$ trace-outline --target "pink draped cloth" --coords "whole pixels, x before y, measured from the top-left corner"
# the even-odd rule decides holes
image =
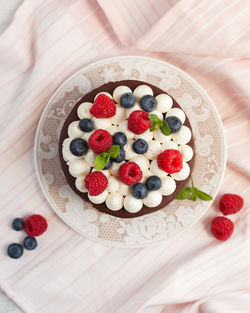
[[[0,38],[0,170],[1,176],[0,287],[27,313],[167,313],[225,313],[229,312],[250,313],[250,161],[249,150],[250,140],[250,93],[249,89],[250,73],[250,3],[246,0],[219,1],[171,0],[26,0],[16,12],[13,22]],[[111,55],[146,55],[170,62],[187,72],[203,86],[215,103],[223,121],[227,138],[228,161],[226,173],[218,196],[204,217],[187,231],[178,237],[149,248],[125,249],[103,246],[80,236],[63,223],[51,209],[40,189],[35,172],[33,157],[34,137],[39,118],[48,100],[59,85],[71,74],[94,61]],[[10,221],[17,216],[23,216],[35,212],[42,214],[49,220],[49,231],[39,239],[39,248],[18,260],[8,258],[5,251],[8,244],[24,236],[10,229]],[[224,192],[240,194],[245,200],[244,210],[231,218],[235,223],[235,232],[228,242],[220,243],[209,234],[209,224],[212,217],[218,215],[218,198]]]

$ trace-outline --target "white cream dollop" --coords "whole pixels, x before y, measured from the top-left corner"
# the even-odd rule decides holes
[[[111,123],[114,125],[118,125],[123,121],[126,119],[126,113],[125,108],[117,106],[116,107],[116,112],[115,117],[114,115],[111,119]]]
[[[124,132],[126,135],[128,140],[130,139],[134,139],[135,134],[128,129],[128,124],[127,120],[124,121],[119,124],[119,131]]]
[[[167,196],[171,194],[175,191],[176,187],[176,183],[174,179],[173,178],[169,176],[164,176],[166,177],[162,177],[161,180],[162,184],[160,190],[159,190],[163,196]]]
[[[137,101],[139,102],[142,97],[146,95],[152,95],[153,97],[153,91],[149,86],[145,85],[138,85],[140,86],[136,87],[133,93]]]
[[[120,183],[119,191],[121,193],[119,194],[126,195],[129,193],[129,186],[121,182]]]
[[[112,136],[116,133],[120,131],[118,127],[119,126],[112,125],[108,130],[108,131]]]
[[[109,193],[106,199],[106,205],[108,208],[109,209],[113,211],[117,211],[120,210],[123,206],[124,198],[120,193],[116,192],[114,193]]]
[[[141,171],[146,171],[148,170],[150,165],[149,161],[145,156],[141,155],[137,155],[137,156],[131,159],[131,160],[129,161],[134,162],[140,167]]]
[[[126,160],[130,160],[138,155],[138,154],[134,152],[133,147],[133,143],[136,141],[132,140],[128,140],[127,144],[123,147],[125,152],[125,158]]]
[[[90,166],[93,167],[94,165],[94,164],[97,154],[96,154],[92,151],[94,150],[88,149],[87,153],[84,155],[83,156],[83,157]]]
[[[125,163],[124,161],[120,163],[113,162],[110,168],[110,173],[114,176],[118,176],[119,169],[121,165]]]
[[[148,130],[147,130],[143,133],[139,135],[135,135],[135,140],[139,139],[143,139],[148,143],[150,143],[152,141],[153,137],[153,132],[150,132],[149,128]]]
[[[70,144],[72,140],[72,138],[66,138],[63,142],[62,148],[62,152],[63,158],[66,162],[68,162],[72,160],[83,158],[85,156],[78,157],[72,154],[70,150]]]
[[[184,111],[179,108],[174,108],[170,109],[166,114],[166,117],[172,116],[176,116],[177,117],[181,120],[182,124],[185,122],[186,117]]]
[[[107,118],[99,118],[93,117],[92,120],[94,123],[95,128],[96,130],[99,129],[103,129],[107,130],[111,127],[112,123],[111,124],[111,119]]]
[[[171,134],[174,141],[178,144],[184,144],[188,143],[191,139],[192,135],[191,131],[187,126],[183,125],[179,131],[179,132]]]
[[[84,132],[82,136],[82,140],[83,139],[88,143],[89,138],[94,132],[94,130],[90,132]]]
[[[185,162],[183,162],[183,168],[177,173],[175,173],[171,174],[171,176],[174,180],[179,181],[184,180],[188,177],[190,173],[190,169],[189,165]]]
[[[90,167],[88,163],[83,159],[78,159],[70,161],[69,166],[69,172],[73,177],[84,176],[88,174],[90,170]]]
[[[109,176],[108,186],[108,188],[107,186],[109,192],[115,192],[119,191],[119,188],[120,184],[118,180],[113,176],[111,176],[110,178]]]
[[[167,142],[163,144],[162,145],[162,151],[168,150],[171,149],[178,150],[178,145],[174,142],[172,140]]]
[[[106,92],[101,92],[97,94],[96,95],[94,99],[95,101],[96,99],[98,96],[98,95],[103,94],[107,96],[112,99],[113,99],[112,95],[110,93]]]
[[[68,136],[74,138],[81,138],[84,133],[79,127],[79,121],[75,121],[71,123],[68,128]]]
[[[120,98],[122,94],[127,93],[132,93],[132,91],[129,87],[125,86],[119,86],[115,88],[113,92],[113,97],[116,103],[120,103]]]
[[[153,135],[155,140],[159,141],[160,143],[164,143],[170,140],[171,140],[172,136],[172,135],[167,136],[162,133],[160,129],[160,128],[157,129],[153,131],[154,134]]]
[[[147,170],[148,171],[143,171],[143,176],[141,182],[145,184],[146,181],[149,177],[154,175],[151,171]]]
[[[85,102],[81,104],[80,105],[77,110],[78,117],[81,119],[86,118],[90,118],[92,117],[92,113],[91,115],[90,110],[93,104],[89,102]]]
[[[136,102],[134,106],[132,108],[126,109],[126,117],[129,118],[129,115],[133,112],[138,110],[142,110],[141,109],[140,105]]]
[[[161,120],[163,120],[163,115],[159,110],[155,110],[151,112],[150,113],[150,114],[154,114]]]
[[[152,191],[148,192],[148,193],[147,197],[143,199],[143,202],[145,206],[150,207],[155,207],[159,205],[160,205],[160,204],[162,200],[162,194],[158,191]]]
[[[187,145],[180,145],[179,148],[179,150],[182,155],[184,161],[187,162],[191,160],[193,156],[193,150],[191,146]]]
[[[80,176],[76,178],[75,183],[76,188],[81,192],[84,193],[88,192],[87,187],[86,189],[84,181],[85,177],[85,176]]]
[[[143,205],[143,203],[141,199],[138,199],[134,198],[131,194],[127,194],[129,195],[125,196],[124,203],[124,207],[127,212],[131,213],[135,213],[140,211]]]
[[[163,177],[167,175],[167,173],[159,168],[157,162],[156,158],[155,160],[152,160],[150,166],[150,171],[155,175],[160,176],[158,177]]]
[[[100,194],[96,196],[93,196],[89,195],[89,194],[88,192],[88,197],[91,202],[96,204],[100,204],[104,202],[105,202],[106,199],[108,195],[108,191],[107,190],[103,190],[105,191]]]
[[[157,106],[157,110],[163,113],[165,113],[171,109],[173,104],[173,100],[169,95],[165,94],[158,94],[160,95],[156,96]]]
[[[104,170],[98,170],[93,167],[91,171],[92,172],[99,171],[103,173],[107,178],[109,178],[111,174],[109,170],[110,169]]]
[[[148,142],[148,149],[145,154],[143,155],[147,158],[151,160],[155,159],[161,152],[162,148],[162,146],[160,142],[155,140],[151,140],[153,141]]]

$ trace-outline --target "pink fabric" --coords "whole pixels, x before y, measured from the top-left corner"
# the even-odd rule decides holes
[[[26,0],[18,10],[11,25],[0,38],[0,135],[1,211],[0,283],[5,292],[27,313],[98,313],[166,313],[216,313],[233,312],[246,313],[250,311],[250,218],[249,207],[250,199],[249,116],[250,46],[249,22],[250,6],[249,1],[235,0],[230,1],[158,0],[98,0]],[[130,54],[147,55],[167,61],[181,68],[194,77],[207,91],[216,104],[224,124],[228,143],[228,161],[226,173],[218,198],[204,217],[186,232],[178,237],[150,248],[132,249],[110,248],[85,239],[70,229],[53,213],[40,190],[34,169],[33,154],[34,136],[38,121],[46,103],[57,87],[71,74],[82,67],[98,59],[119,54]],[[10,231],[10,222],[14,216],[22,216],[38,211],[48,219],[49,231],[39,239],[39,248],[18,261],[8,258],[5,252],[7,245],[24,235]],[[235,222],[235,233],[229,241],[220,244],[208,233],[210,218],[218,214],[217,204],[219,196],[225,192],[238,193],[245,198],[245,207],[238,215],[231,217]]]

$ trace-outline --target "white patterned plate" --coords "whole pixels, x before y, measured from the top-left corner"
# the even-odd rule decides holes
[[[223,177],[226,163],[226,155],[225,138],[220,118],[216,109],[211,100],[203,89],[187,74],[174,66],[156,59],[134,56],[121,56],[102,60],[86,67],[74,74],[61,85],[49,101],[41,117],[38,127],[35,140],[35,160],[37,173],[40,184],[45,196],[53,209],[65,223],[81,234],[100,243],[123,247],[136,247],[147,246],[169,238],[185,230],[202,216],[211,204],[210,202],[183,200],[174,200],[164,208],[151,214],[131,219],[121,219],[99,212],[89,203],[84,202],[79,196],[74,193],[68,185],[60,166],[58,151],[58,141],[62,126],[68,114],[74,105],[83,95],[107,82],[130,79],[148,82],[164,90],[174,97],[186,113],[191,123],[195,142],[195,160],[192,175],[194,185],[215,197]]]

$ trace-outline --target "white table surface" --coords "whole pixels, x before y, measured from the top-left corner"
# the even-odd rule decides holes
[[[22,0],[0,0],[0,8],[1,6],[0,13],[0,36],[6,30],[8,26],[11,22],[14,14],[19,5],[24,1]],[[23,311],[18,308],[0,289],[0,313],[23,313]],[[1,249],[3,248],[2,246]]]

